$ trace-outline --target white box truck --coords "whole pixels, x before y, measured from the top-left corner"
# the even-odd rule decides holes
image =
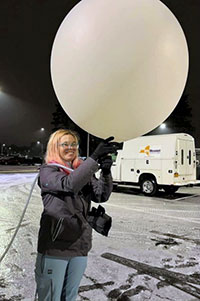
[[[136,184],[140,186],[142,192],[146,195],[152,196],[156,193],[158,189],[163,189],[170,194],[178,190],[179,187],[184,186],[199,184],[200,181],[196,180],[196,163],[197,165],[194,140],[192,136],[182,133],[178,134],[172,134],[148,136],[144,136],[124,142],[122,150],[118,150],[115,162],[113,162],[112,171],[114,185],[125,184]]]

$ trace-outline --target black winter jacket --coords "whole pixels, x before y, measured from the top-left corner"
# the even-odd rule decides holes
[[[98,164],[93,159],[89,157],[76,169],[68,175],[56,166],[43,164],[40,169],[39,181],[38,183],[41,189],[41,193],[44,206],[44,209],[41,217],[38,241],[38,252],[46,255],[66,257],[67,256],[86,256],[91,248],[92,233],[92,229],[86,220],[87,215],[91,205],[91,201],[98,202],[103,202],[107,201],[112,191],[112,179],[111,174],[105,176],[101,175],[99,179],[95,178],[94,174],[98,169]]]

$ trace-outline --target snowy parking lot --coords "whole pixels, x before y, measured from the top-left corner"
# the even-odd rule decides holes
[[[167,196],[161,192],[157,197],[144,197],[137,188],[119,187],[118,191],[113,192],[108,202],[104,204],[106,211],[113,219],[113,225],[108,237],[104,237],[94,232],[93,237],[93,246],[88,258],[88,266],[81,283],[77,301],[87,300],[91,301],[122,300],[152,300],[191,301],[200,299],[200,187],[182,188],[172,197]],[[0,279],[0,301],[15,301],[20,300],[33,301],[35,292],[34,267],[37,249],[37,236],[42,206],[39,187],[35,187],[31,200],[17,236],[1,264]],[[14,232],[24,207],[33,181],[36,176],[35,172],[13,173],[0,173],[0,232],[1,236],[0,255],[2,255]]]

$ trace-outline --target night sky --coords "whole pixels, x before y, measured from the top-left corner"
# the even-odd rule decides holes
[[[60,24],[66,15],[79,1],[71,0],[0,0],[0,40],[1,38],[0,50],[0,143],[23,145],[29,145],[30,142],[40,140],[42,134],[48,137],[51,129],[52,114],[55,110],[55,105],[57,101],[51,82],[50,71],[50,57],[53,41]],[[200,148],[200,119],[199,115],[200,111],[199,105],[200,93],[199,73],[200,67],[199,57],[200,49],[199,37],[200,19],[200,0],[163,0],[162,2],[167,5],[177,18],[185,33],[189,48],[190,66],[188,78],[185,90],[185,94],[189,94],[189,104],[192,108],[193,120],[193,125],[195,129],[194,137],[196,138],[196,145]],[[40,132],[41,127],[45,127],[45,133]]]

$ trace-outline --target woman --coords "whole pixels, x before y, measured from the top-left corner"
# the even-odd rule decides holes
[[[112,161],[108,159],[107,155],[115,151],[113,144],[109,142],[114,138],[112,136],[99,144],[93,154],[84,161],[78,158],[78,139],[75,133],[69,130],[60,129],[51,135],[47,147],[45,163],[40,169],[39,182],[44,208],[41,218],[38,242],[38,253],[36,263],[35,276],[39,301],[58,301],[62,300],[75,301],[78,293],[78,288],[87,264],[87,255],[91,247],[91,237],[92,229],[86,220],[90,208],[91,200],[95,202],[104,202],[108,200],[112,190],[112,179],[110,171]],[[102,170],[100,178],[97,180],[94,175],[98,168],[98,160]]]

